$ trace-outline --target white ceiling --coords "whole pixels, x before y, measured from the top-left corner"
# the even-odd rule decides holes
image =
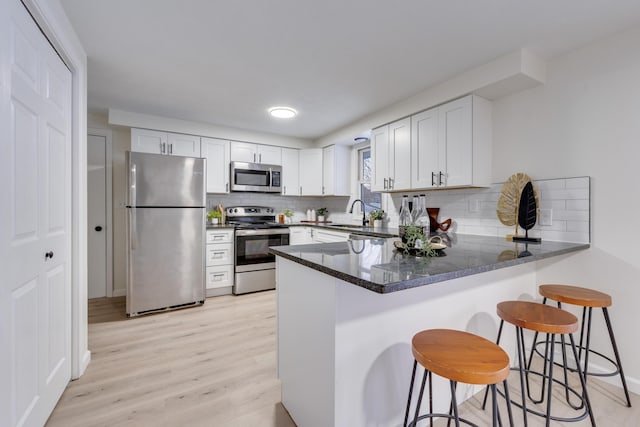
[[[88,55],[88,100],[90,110],[118,109],[303,138],[316,139],[457,74],[523,47],[547,58],[640,23],[640,1],[634,0],[195,0],[60,0]],[[288,105],[300,111],[298,117],[289,121],[268,118],[267,109],[274,105]]]

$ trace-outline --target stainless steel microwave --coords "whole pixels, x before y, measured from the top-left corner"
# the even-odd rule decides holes
[[[279,165],[274,165],[240,162],[231,162],[230,169],[230,173],[231,191],[240,192],[266,192],[281,193],[281,187],[282,167]]]

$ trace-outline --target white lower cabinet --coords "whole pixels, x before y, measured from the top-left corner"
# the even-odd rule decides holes
[[[231,294],[234,281],[234,229],[211,229],[206,231],[206,250],[205,254],[206,264],[206,297],[228,294]]]
[[[313,230],[313,242],[317,243],[344,242],[348,240],[349,232],[344,232],[317,228]]]
[[[313,243],[312,233],[311,235],[312,227],[290,227],[289,242],[290,245],[294,245],[309,244]]]

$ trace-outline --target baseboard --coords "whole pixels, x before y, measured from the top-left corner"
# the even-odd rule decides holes
[[[117,297],[126,296],[126,289],[114,289],[112,295],[112,297]]]
[[[640,394],[640,381],[636,378],[630,377],[625,375],[627,386],[629,391],[636,394]],[[602,381],[622,389],[622,384],[619,375],[614,375],[616,376],[594,377]],[[613,367],[604,367],[600,365],[589,363],[589,372],[597,374],[602,374],[612,372]],[[623,370],[624,368],[624,362],[623,364]]]
[[[226,287],[214,288],[210,289],[206,289],[206,297],[212,297],[224,295],[228,295],[232,294],[232,286],[228,286]]]
[[[79,378],[83,375],[91,360],[91,353],[88,349],[83,355],[80,361],[78,368],[77,376],[73,376],[71,380],[75,380]]]

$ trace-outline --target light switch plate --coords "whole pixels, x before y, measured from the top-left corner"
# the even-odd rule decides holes
[[[540,209],[539,224],[545,226],[551,226],[552,224],[552,209]]]

